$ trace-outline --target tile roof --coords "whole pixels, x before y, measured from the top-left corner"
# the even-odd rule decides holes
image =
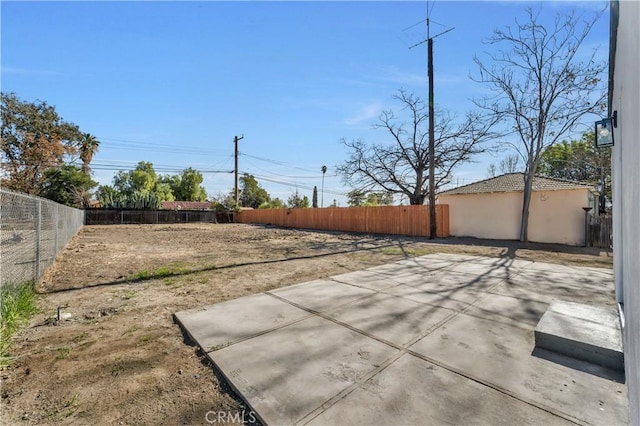
[[[462,186],[441,192],[437,195],[479,194],[482,193],[508,192],[516,192],[523,191],[524,187],[524,173],[509,173],[503,175]],[[533,182],[533,191],[552,190],[579,189],[594,189],[593,185],[577,182],[568,181],[559,179],[536,176]]]
[[[210,202],[184,201],[162,201],[161,204],[161,209],[170,210],[207,210],[211,209],[212,203]]]

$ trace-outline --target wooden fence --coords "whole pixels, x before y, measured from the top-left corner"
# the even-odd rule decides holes
[[[270,224],[283,227],[322,230],[416,236],[429,237],[429,209],[426,204],[416,206],[387,206],[365,207],[331,208],[270,209],[246,210],[239,213],[236,221],[242,223],[249,223]],[[449,237],[449,205],[436,205],[437,237]]]
[[[588,241],[587,245],[592,247],[607,248],[611,248],[613,243],[612,238],[613,238],[612,225],[612,215],[589,215],[588,236]]]

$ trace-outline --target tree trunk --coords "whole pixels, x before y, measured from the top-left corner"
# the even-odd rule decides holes
[[[410,205],[423,205],[426,197],[424,196],[426,195],[418,194],[412,194],[409,198]]]
[[[524,172],[524,183],[523,198],[521,218],[520,239],[521,242],[528,242],[528,230],[529,208],[531,199],[532,191],[533,176],[529,176],[529,173]]]

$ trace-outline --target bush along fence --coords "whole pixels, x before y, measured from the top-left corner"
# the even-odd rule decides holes
[[[52,201],[0,188],[0,286],[37,281],[53,262],[56,256],[77,233],[82,228],[84,221],[84,211],[65,206]]]
[[[110,209],[86,209],[85,225],[92,225],[134,224],[159,224],[192,223],[205,222],[209,223],[226,222],[226,214],[219,218],[220,214],[213,210],[132,210]]]
[[[242,223],[270,224],[283,227],[335,231],[429,237],[429,208],[426,204],[417,206],[387,206],[365,207],[331,208],[268,209],[248,210],[241,211],[237,216],[236,221]],[[449,205],[436,205],[436,214],[437,237],[449,237]]]

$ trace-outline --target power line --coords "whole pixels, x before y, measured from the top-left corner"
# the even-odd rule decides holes
[[[311,176],[307,175],[301,176],[303,175],[287,175],[274,172],[268,170],[256,165],[256,164],[250,161],[247,161],[248,164],[255,168],[271,175],[285,178],[294,179],[321,179],[323,175],[315,175]],[[336,175],[329,175],[332,176],[338,176]]]
[[[206,154],[211,155],[219,155],[227,151],[220,151],[204,150],[200,147],[191,145],[177,144],[167,144],[151,142],[136,141],[123,139],[102,137],[96,137],[100,142],[100,146],[104,148],[126,148],[130,150],[163,152],[189,154],[200,155]]]
[[[252,155],[241,152],[240,154],[243,156],[270,163],[299,170],[307,172],[315,172],[309,169],[303,168],[281,161]]]
[[[300,188],[308,190],[313,190],[313,186],[306,185],[295,182],[287,181],[279,179],[276,179],[264,176],[258,175],[252,175],[257,179],[268,182],[276,184],[284,185],[284,186]],[[325,189],[325,192],[330,193],[335,195],[339,195],[343,196],[347,194],[346,192],[341,192],[335,190]]]

